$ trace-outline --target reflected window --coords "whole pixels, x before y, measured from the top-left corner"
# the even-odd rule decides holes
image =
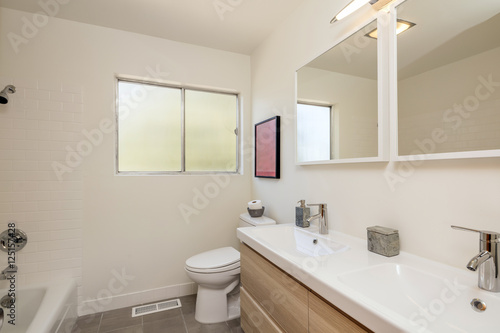
[[[334,155],[332,150],[333,146],[331,140],[334,136],[332,134],[332,106],[321,106],[308,104],[298,103],[297,108],[297,157],[300,162],[330,160]]]
[[[118,79],[117,116],[118,134],[117,157],[117,173],[131,172],[160,173],[204,172],[227,172],[236,173],[238,169],[238,95],[209,91],[201,91],[176,87],[171,87],[148,83],[129,81]]]

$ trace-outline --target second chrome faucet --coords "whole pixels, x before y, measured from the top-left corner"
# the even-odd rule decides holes
[[[450,226],[454,229],[466,231],[476,232],[480,234],[479,250],[480,252],[470,260],[466,266],[469,270],[474,271],[478,270],[478,284],[479,288],[489,291],[496,292],[500,292],[499,252],[498,244],[500,241],[500,233],[488,231],[477,230],[455,226]]]

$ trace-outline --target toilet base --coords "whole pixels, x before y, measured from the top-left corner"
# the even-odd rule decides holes
[[[220,289],[216,290],[204,287],[199,285],[198,288],[195,313],[195,320],[203,324],[212,324],[232,320],[240,317],[240,306],[239,283],[239,279],[237,279],[224,290],[222,292]],[[232,291],[237,288],[237,291]]]
[[[240,317],[240,294],[238,289],[238,292],[234,294],[228,294],[227,298],[228,300],[228,317],[226,321],[229,321]]]

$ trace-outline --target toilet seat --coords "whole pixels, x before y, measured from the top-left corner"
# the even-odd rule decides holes
[[[184,268],[188,271],[195,273],[202,273],[209,274],[225,272],[240,268],[240,262],[238,261],[239,262],[230,265],[213,269],[205,269],[195,268],[187,266]]]
[[[204,252],[187,259],[185,268],[190,271],[200,273],[213,273],[224,272],[239,268],[240,266],[240,253],[232,247],[226,247]]]

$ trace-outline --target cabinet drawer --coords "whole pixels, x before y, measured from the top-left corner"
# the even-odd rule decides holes
[[[242,286],[240,290],[241,314],[241,327],[245,333],[283,333],[283,332],[248,293],[246,291]]]
[[[342,312],[312,293],[309,293],[309,333],[361,333],[372,332],[349,317]]]
[[[285,332],[294,333],[302,333],[308,332],[308,290],[299,283],[243,243],[240,248],[241,252],[241,281],[244,288],[262,308],[266,310],[270,317],[282,327]]]

